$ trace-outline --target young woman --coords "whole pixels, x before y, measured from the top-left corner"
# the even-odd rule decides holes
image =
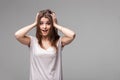
[[[23,44],[28,46],[30,49],[30,80],[63,80],[62,71],[62,57],[61,52],[63,47],[68,44],[72,42],[74,40],[75,36],[75,32],[69,29],[64,27],[57,24],[57,21],[55,13],[48,9],[47,10],[43,10],[38,13],[37,13],[36,17],[35,22],[29,25],[24,27],[16,32],[15,31],[15,36],[17,40]],[[27,34],[32,28],[36,28],[36,37],[28,35]],[[58,30],[62,32],[65,35],[61,37],[58,34]]]

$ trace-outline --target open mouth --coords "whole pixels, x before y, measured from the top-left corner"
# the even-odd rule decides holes
[[[43,32],[47,32],[49,30],[42,30]]]
[[[48,31],[46,28],[45,30],[40,30],[43,32],[41,33],[45,35],[49,32]]]

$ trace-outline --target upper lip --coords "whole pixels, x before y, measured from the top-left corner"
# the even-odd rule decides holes
[[[43,29],[42,31],[47,31],[47,29]]]

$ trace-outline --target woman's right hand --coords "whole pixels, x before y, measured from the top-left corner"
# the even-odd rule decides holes
[[[36,17],[34,22],[35,26],[37,25],[39,21],[38,20],[39,12],[38,14],[37,12]]]
[[[30,45],[30,37],[28,36],[27,35],[28,32],[36,26],[37,26],[38,22],[38,19],[39,13],[37,13],[34,23],[31,24],[22,28],[15,32],[15,36],[17,40],[23,44],[28,45]]]

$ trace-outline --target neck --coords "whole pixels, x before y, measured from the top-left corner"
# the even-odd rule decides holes
[[[46,40],[44,41],[49,40],[49,37],[45,36],[44,36],[43,35],[42,40]]]

